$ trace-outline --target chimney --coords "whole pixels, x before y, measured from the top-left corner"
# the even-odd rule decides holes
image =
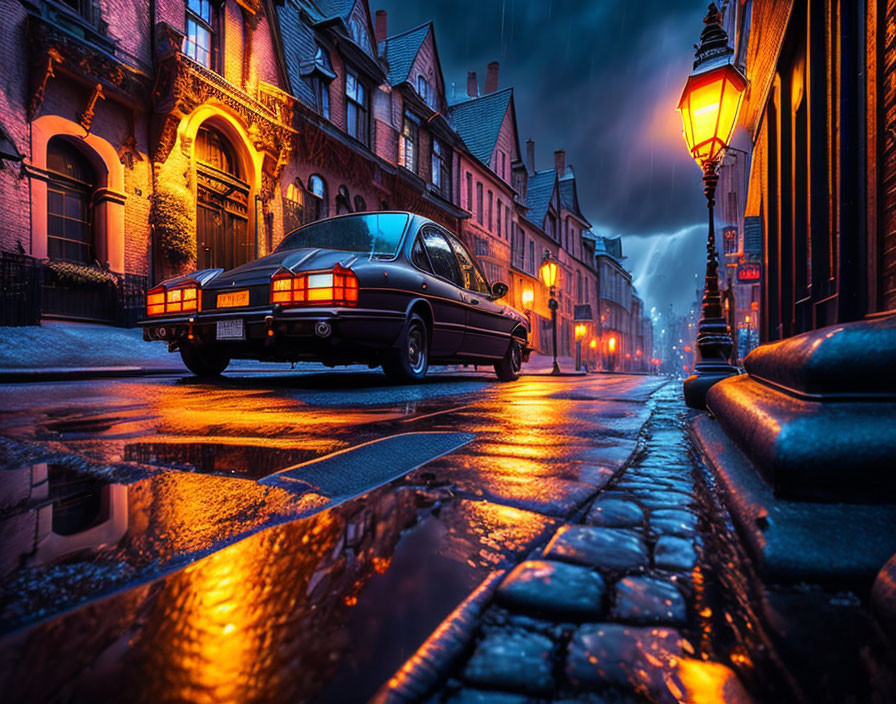
[[[494,61],[489,63],[487,69],[487,75],[485,85],[485,94],[494,93],[498,89],[499,61]]]
[[[375,14],[375,37],[378,44],[386,40],[387,38],[387,12],[384,10],[377,10]]]
[[[566,165],[565,162],[565,152],[563,149],[559,149],[554,152],[554,168],[557,173],[558,178],[562,178],[565,172]]]
[[[467,79],[467,95],[474,98],[478,96],[478,87],[477,76],[475,71],[469,71]]]
[[[534,141],[530,138],[526,140],[526,166],[530,175],[535,174],[535,166],[534,168],[535,157],[534,153],[535,149]]]

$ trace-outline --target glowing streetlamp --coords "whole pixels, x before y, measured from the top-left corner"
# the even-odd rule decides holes
[[[691,155],[703,171],[704,192],[707,199],[709,221],[706,270],[701,319],[698,325],[697,345],[699,350],[699,360],[695,366],[695,373],[684,381],[684,394],[687,405],[693,408],[705,409],[706,393],[713,384],[724,378],[739,373],[728,361],[734,345],[723,313],[718,283],[718,262],[715,244],[713,211],[718,180],[717,167],[734,131],[743,95],[747,82],[739,70],[729,62],[733,53],[722,25],[722,15],[715,4],[710,3],[692,71],[688,78],[678,106],[682,118],[684,138]]]
[[[523,308],[527,311],[531,311],[534,301],[534,290],[530,287],[526,287],[522,292],[521,297],[521,301]]]
[[[549,289],[549,308],[551,312],[553,361],[552,374],[556,375],[560,375],[560,370],[557,360],[557,331],[556,312],[558,307],[558,303],[555,297],[555,288],[559,271],[559,266],[556,260],[552,256],[549,250],[545,250],[544,258],[539,270],[540,277],[545,286]]]
[[[581,369],[582,341],[587,332],[587,326],[583,323],[579,323],[574,327],[576,346],[576,370],[578,371]]]

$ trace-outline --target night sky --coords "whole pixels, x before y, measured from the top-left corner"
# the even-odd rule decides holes
[[[580,205],[599,235],[623,235],[627,264],[648,304],[666,308],[671,301],[679,312],[692,303],[705,250],[705,209],[700,170],[689,157],[681,135],[681,123],[675,108],[691,64],[707,4],[701,0],[460,0],[371,0],[371,11],[386,9],[390,35],[433,20],[449,103],[465,95],[467,70],[476,70],[482,90],[488,62],[500,61],[499,88],[514,86],[521,150],[525,154],[525,140],[531,137],[536,143],[536,169],[551,168],[554,149],[563,148],[576,172]]]

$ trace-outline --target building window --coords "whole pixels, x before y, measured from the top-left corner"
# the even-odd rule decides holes
[[[346,72],[346,99],[347,133],[367,146],[369,144],[368,123],[368,97],[366,88],[354,71],[349,68]]]
[[[359,195],[355,195],[354,200],[355,212],[367,212],[367,207],[365,199]]]
[[[498,199],[497,204],[497,235],[500,239],[502,236],[502,203],[500,199]]]
[[[85,157],[62,137],[49,140],[47,156],[47,169],[50,173],[47,191],[48,256],[52,259],[60,259],[92,265],[95,259],[93,231],[91,220],[91,199],[96,187],[95,172]]]
[[[92,0],[61,0],[61,4],[62,4],[70,8],[87,21],[93,23],[94,21],[94,9]]]
[[[413,118],[406,114],[404,117],[400,145],[400,164],[411,171],[416,173],[417,159],[418,127]]]
[[[429,107],[435,110],[435,92],[431,84],[426,79],[423,75],[418,76],[417,91],[420,96]]]
[[[493,193],[489,189],[487,198],[488,216],[488,229],[490,232],[493,231]]]
[[[304,224],[306,215],[305,206],[305,198],[304,189],[298,179],[293,183],[289,183],[283,203],[283,225],[284,235],[296,229]]]
[[[502,151],[500,152],[501,168],[501,176],[505,181],[507,180],[506,167],[506,154]]]
[[[310,210],[310,220],[317,220],[328,217],[328,196],[326,183],[322,177],[316,174],[310,176],[308,183],[310,194],[309,194],[311,202],[309,206]]]
[[[536,268],[535,253],[535,244],[534,240],[529,240],[529,251],[528,266],[527,271],[533,274]]]
[[[329,81],[325,79],[319,72],[315,72],[311,80],[311,85],[314,93],[319,114],[330,120],[330,108]],[[328,53],[322,47],[318,46],[314,58],[315,64],[329,72],[333,72]]]
[[[472,213],[473,211],[473,187],[472,176],[471,172],[466,172],[466,184],[467,206],[467,210]]]
[[[345,185],[340,185],[337,191],[337,194],[335,199],[336,211],[337,215],[347,214],[352,212],[350,204],[350,197],[348,189]]]
[[[482,225],[484,212],[483,201],[483,186],[481,182],[476,182],[476,209],[477,211],[476,216],[478,224]]]
[[[450,170],[450,166],[445,148],[442,142],[433,137],[432,146],[432,182],[445,198],[450,200],[450,185],[451,181]]]
[[[583,296],[583,283],[581,271],[577,270],[576,275],[576,301],[581,303]]]
[[[186,0],[186,35],[184,43],[184,53],[198,63],[212,70],[216,70],[216,56],[217,52],[215,27],[216,21],[216,10],[212,5],[211,0]]]
[[[367,30],[362,21],[361,21],[356,17],[352,17],[349,22],[349,29],[352,37],[359,46],[366,51],[370,46],[369,35]]]

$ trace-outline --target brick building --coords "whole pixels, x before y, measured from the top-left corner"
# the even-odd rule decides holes
[[[459,233],[483,263],[488,279],[511,285],[505,300],[533,316],[533,344],[548,352],[550,336],[548,296],[537,274],[546,249],[560,261],[559,353],[573,354],[575,322],[586,322],[589,338],[601,336],[596,314],[600,288],[594,248],[584,234],[591,227],[579,208],[574,174],[558,149],[553,170],[534,171],[534,144],[527,165],[521,159],[512,87],[499,88],[499,64],[489,64],[482,91],[474,72],[468,76],[466,97],[449,105],[432,22],[390,35],[385,11],[372,15],[366,0],[158,0],[149,4],[114,0],[12,0],[0,6],[0,53],[9,74],[0,99],[0,190],[9,211],[0,228],[0,264],[4,283],[0,311],[1,324],[35,323],[50,316],[130,324],[141,314],[145,287],[165,277],[193,268],[232,267],[271,252],[287,232],[307,222],[341,213],[391,208],[416,211]]]

